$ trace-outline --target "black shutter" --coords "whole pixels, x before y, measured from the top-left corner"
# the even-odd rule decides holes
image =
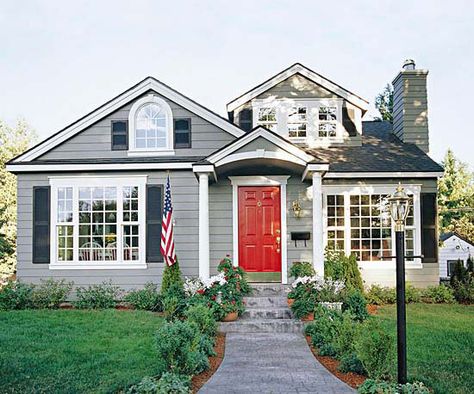
[[[252,109],[250,108],[244,108],[239,114],[239,127],[246,131],[250,131],[252,128]]]
[[[39,186],[37,187],[33,187],[33,237],[32,241],[33,245],[33,263],[50,263],[50,186]]]
[[[163,258],[160,251],[161,231],[163,200],[163,189],[162,185],[147,185],[146,206],[146,258],[147,262],[162,262]]]
[[[437,219],[437,193],[421,193],[421,219],[422,227],[421,231],[422,253],[424,256],[424,262],[429,263],[437,263],[438,255]]]
[[[128,150],[128,121],[123,121],[111,120],[111,150]]]
[[[351,109],[344,106],[342,109],[342,122],[345,129],[349,135],[350,136],[357,136],[357,129],[353,119],[355,118],[354,109]]]

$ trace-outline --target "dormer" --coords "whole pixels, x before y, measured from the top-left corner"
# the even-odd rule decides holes
[[[368,108],[368,102],[356,95],[302,65],[297,63],[254,88],[227,104],[229,119],[246,131],[260,125],[272,130],[295,144],[311,147],[346,145],[356,146],[361,144],[362,124],[362,118]]]

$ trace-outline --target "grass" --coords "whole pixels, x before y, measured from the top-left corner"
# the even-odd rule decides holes
[[[150,312],[108,310],[102,311],[49,310],[0,312],[0,393],[101,393],[114,392],[140,380],[144,376],[156,374],[160,369],[160,361],[155,354],[153,341],[154,333],[163,320]]]
[[[435,390],[435,393],[452,393],[461,394],[474,392],[474,306],[452,305],[410,304],[407,308],[407,350],[408,376],[410,381],[420,380]],[[379,309],[377,316],[383,323],[385,327],[396,335],[396,306],[386,306]]]

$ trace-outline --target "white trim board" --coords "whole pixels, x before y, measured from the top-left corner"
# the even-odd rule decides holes
[[[119,170],[123,171],[130,170],[158,170],[181,169],[192,169],[192,163],[185,163],[175,162],[173,163],[124,163],[90,164],[33,164],[29,165],[19,164],[18,165],[10,164],[6,166],[7,170],[14,173],[23,172],[53,172],[76,171],[98,171]]]
[[[272,143],[291,154],[305,163],[305,164],[314,160],[314,157],[308,154],[301,149],[286,140],[282,137],[277,136],[263,127],[257,127],[252,131],[234,142],[228,146],[208,156],[206,160],[214,164],[221,160],[232,153],[258,138],[261,137]]]
[[[233,100],[227,104],[227,111],[231,112],[268,90],[279,83],[296,74],[300,74],[315,83],[331,91],[350,102],[364,111],[368,110],[369,102],[341,87],[320,75],[298,63],[281,72],[269,80],[241,96]]]
[[[442,172],[327,172],[324,178],[433,178],[442,177],[444,173]]]
[[[286,193],[287,181],[290,176],[231,176],[230,179],[232,186],[232,206],[233,246],[233,265],[238,266],[239,251],[238,242],[238,186],[280,186],[280,202],[281,214],[280,219],[281,223],[281,278],[283,284],[288,284],[288,279],[287,240],[287,208],[286,210],[287,200]]]
[[[24,162],[30,161],[42,155],[101,119],[148,91],[152,90],[208,121],[218,127],[236,137],[242,136],[246,133],[237,126],[209,110],[201,106],[192,100],[177,92],[166,85],[151,77],[148,77],[134,87],[121,94],[106,104],[100,107],[88,115],[69,126],[57,134],[47,139],[23,154],[14,159],[14,162]]]

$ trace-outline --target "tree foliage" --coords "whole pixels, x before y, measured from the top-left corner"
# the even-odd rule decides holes
[[[25,121],[20,120],[13,128],[0,120],[0,279],[12,275],[15,271],[16,256],[14,247],[16,239],[16,176],[6,171],[5,164],[11,159],[25,151],[32,143],[36,138],[34,133]]]
[[[438,186],[439,224],[441,233],[450,231],[454,231],[466,238],[474,241],[474,175],[469,170],[466,164],[461,162],[456,158],[451,150],[448,150],[445,157],[443,164],[445,172],[443,177],[439,179]]]
[[[381,118],[377,118],[377,119],[385,121],[393,122],[393,88],[391,84],[387,84],[381,93],[376,97],[375,101],[375,105],[377,109],[381,115]]]

